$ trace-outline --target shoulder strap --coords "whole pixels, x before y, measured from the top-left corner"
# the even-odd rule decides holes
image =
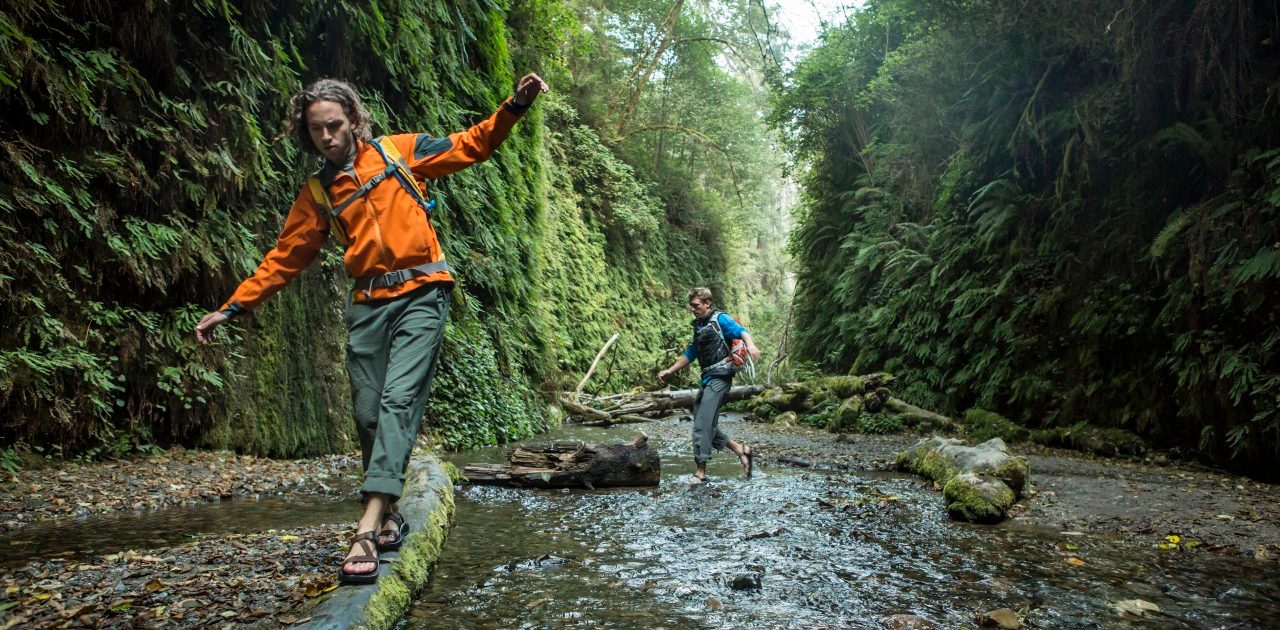
[[[372,143],[379,152],[390,170],[393,165],[395,166],[393,174],[422,208],[429,219],[436,202],[426,200],[416,182],[405,160],[398,150],[391,138],[387,136],[382,136]]]
[[[317,173],[307,178],[307,185],[312,195],[314,201],[329,225],[330,232],[336,236],[341,244],[345,247],[348,243],[347,235],[341,223],[337,218],[338,211],[334,207],[323,184],[320,180]]]
[[[722,311],[713,311],[709,319],[709,324],[713,326],[715,330],[723,336],[723,330],[718,320],[718,319]]]

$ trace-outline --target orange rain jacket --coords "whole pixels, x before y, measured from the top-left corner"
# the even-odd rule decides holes
[[[352,278],[363,279],[444,259],[436,233],[420,205],[397,179],[389,177],[342,211],[338,219],[344,223],[349,243],[344,256],[345,269]],[[289,211],[276,245],[266,256],[253,275],[241,283],[228,301],[219,310],[231,317],[252,310],[288,284],[310,264],[329,235],[327,212],[316,202],[305,184]],[[508,99],[493,115],[469,129],[438,139],[426,134],[399,134],[390,137],[417,180],[438,178],[483,161],[505,140],[515,123],[526,109]],[[386,163],[371,143],[359,140],[354,161],[341,169],[327,160],[319,175],[333,204],[341,204],[365,182],[386,169]],[[448,271],[413,278],[397,286],[374,288],[370,293],[356,291],[355,302],[396,297],[428,283],[454,281]]]

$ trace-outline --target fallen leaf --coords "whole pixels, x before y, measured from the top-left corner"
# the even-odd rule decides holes
[[[300,540],[300,537],[296,535],[285,535],[281,537],[281,541],[286,542],[294,542]]]
[[[1066,559],[1067,563],[1077,567],[1082,566],[1086,564],[1083,560],[1077,557],[1072,556]]]
[[[153,579],[146,584],[144,588],[150,592],[156,592],[164,589],[165,585],[157,579]]]

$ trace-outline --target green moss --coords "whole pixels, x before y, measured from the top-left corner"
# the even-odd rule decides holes
[[[391,573],[378,578],[378,591],[364,608],[364,623],[359,627],[365,630],[386,630],[394,627],[412,602],[412,595],[426,585],[432,567],[438,560],[452,523],[455,506],[453,492],[451,486],[439,495],[439,502],[428,516],[428,522],[423,529],[410,533],[398,554]]]
[[[1015,496],[1020,498],[1029,475],[1029,465],[1026,459],[1022,457],[1011,456],[1004,462],[993,470],[985,474],[1000,480],[1014,492]]]
[[[441,467],[449,478],[452,484],[456,486],[466,481],[465,477],[459,469],[453,464],[447,461],[441,460],[440,463]]]
[[[976,523],[996,523],[1002,521],[1015,500],[1014,492],[1002,484],[983,483],[975,475],[957,475],[943,485],[943,495],[948,512],[953,518]]]
[[[1038,430],[1031,433],[1030,440],[1048,446],[1076,449],[1100,455],[1111,456],[1123,455],[1132,456],[1141,455],[1147,451],[1147,445],[1141,438],[1131,432],[1116,428],[1105,428],[1097,427],[1082,422],[1069,426]]]
[[[965,412],[962,422],[965,435],[974,443],[981,443],[993,438],[998,437],[1009,443],[1024,442],[1030,438],[1029,430],[996,413],[977,408],[972,408]]]
[[[841,403],[827,424],[827,430],[835,432],[845,432],[854,430],[857,426],[858,418],[862,413],[864,408],[864,402],[860,396],[851,395]]]
[[[798,423],[799,419],[797,413],[793,411],[788,411],[777,415],[772,418],[772,423],[781,426],[793,426]]]
[[[868,379],[858,376],[851,376],[833,376],[820,379],[817,383],[819,386],[831,392],[832,395],[840,399],[846,399],[852,396],[866,393],[868,390]]]

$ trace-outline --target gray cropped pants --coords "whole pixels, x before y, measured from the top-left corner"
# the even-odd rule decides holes
[[[701,464],[709,461],[713,449],[722,451],[727,447],[730,437],[718,428],[719,411],[725,397],[731,386],[731,380],[723,378],[713,378],[701,387],[695,401],[695,411],[692,432],[695,463]]]

